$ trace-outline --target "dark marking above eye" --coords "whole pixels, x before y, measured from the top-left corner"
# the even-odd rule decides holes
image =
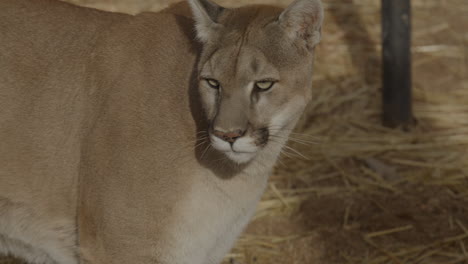
[[[251,68],[254,73],[258,72],[259,68],[259,65],[257,60],[255,59],[253,59],[250,66],[251,66]]]

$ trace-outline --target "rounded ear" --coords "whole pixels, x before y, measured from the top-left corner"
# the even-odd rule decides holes
[[[225,9],[222,7],[208,0],[188,0],[191,7],[192,11],[196,24],[196,29],[198,38],[203,42],[208,42],[213,34],[223,26],[216,21],[220,15]]]
[[[294,40],[298,38],[305,40],[308,48],[311,49],[321,41],[321,29],[324,15],[321,0],[296,0],[282,12],[278,20],[288,36]]]

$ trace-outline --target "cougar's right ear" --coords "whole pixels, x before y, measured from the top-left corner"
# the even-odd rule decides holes
[[[225,9],[222,7],[208,0],[188,0],[191,7],[192,11],[196,24],[196,29],[198,38],[203,42],[208,42],[214,33],[224,26],[218,23],[218,19],[220,15]]]
[[[321,0],[294,0],[283,12],[278,19],[286,34],[292,39],[302,39],[306,44],[308,48],[312,48],[320,42],[321,36],[321,31],[324,15],[323,7]]]

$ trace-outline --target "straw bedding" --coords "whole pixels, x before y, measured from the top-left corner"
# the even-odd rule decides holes
[[[326,23],[323,42],[318,49],[315,69],[314,98],[283,154],[253,221],[239,240],[236,247],[226,258],[226,263],[254,264],[281,263],[300,264],[308,263],[417,264],[468,264],[468,37],[466,33],[468,4],[465,0],[413,0],[413,74],[414,108],[416,124],[407,131],[386,128],[380,125],[381,108],[380,47],[380,0],[327,0],[326,5]],[[135,13],[145,10],[158,10],[174,1],[168,0],[155,1],[145,0],[132,1],[116,0],[69,0],[73,2],[108,10]],[[240,5],[253,1],[224,1],[216,1],[227,6]],[[259,1],[253,2],[286,5],[286,0]],[[17,263],[7,259],[0,260],[0,264]]]

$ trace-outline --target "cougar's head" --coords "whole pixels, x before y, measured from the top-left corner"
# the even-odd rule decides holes
[[[199,63],[199,91],[204,109],[210,124],[209,133],[211,145],[237,163],[245,163],[251,160],[269,144],[283,144],[290,131],[294,126],[311,97],[312,68],[315,45],[320,41],[323,12],[320,0],[296,0],[284,10],[268,6],[248,6],[236,9],[226,9],[206,0],[189,0],[196,23],[197,36],[203,44],[203,50]]]

